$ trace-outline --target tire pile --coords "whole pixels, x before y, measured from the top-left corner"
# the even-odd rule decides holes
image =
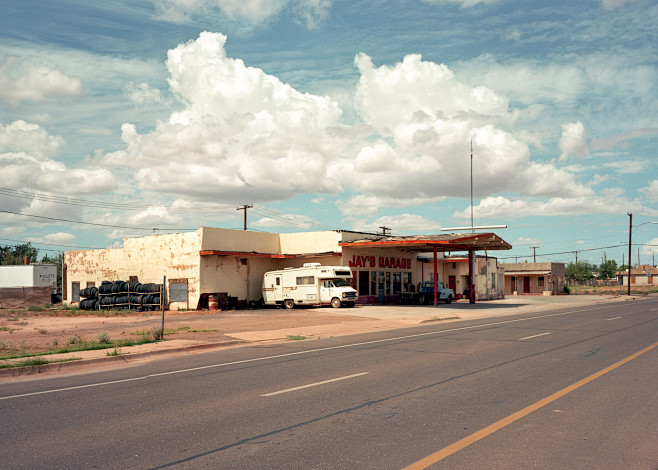
[[[160,293],[162,288],[162,284],[133,282],[129,283],[124,281],[103,281],[99,287],[88,287],[80,291],[80,297],[79,308],[82,310],[96,310],[104,308],[119,309],[125,309],[130,308],[142,311],[149,310],[157,310],[161,307],[160,298]]]

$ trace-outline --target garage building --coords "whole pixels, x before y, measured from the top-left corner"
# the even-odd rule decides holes
[[[164,283],[170,309],[207,309],[210,295],[219,298],[220,307],[243,307],[260,300],[263,274],[268,271],[292,267],[301,267],[305,262],[350,266],[354,274],[353,285],[359,293],[359,303],[392,303],[420,281],[437,279],[449,285],[454,274],[455,292],[466,291],[474,300],[491,298],[491,283],[487,283],[486,278],[492,279],[496,286],[497,272],[483,274],[480,267],[476,275],[476,251],[512,249],[510,245],[492,233],[476,233],[396,237],[348,231],[332,231],[289,233],[271,233],[203,227],[196,231],[125,239],[121,248],[74,251],[65,252],[63,272],[64,298],[66,302],[78,302],[80,290],[86,287],[99,286],[103,280],[148,283]],[[457,270],[457,261],[446,262],[445,252],[468,252]],[[461,289],[457,282],[464,283],[464,267],[473,274],[467,282],[473,284],[473,289]]]

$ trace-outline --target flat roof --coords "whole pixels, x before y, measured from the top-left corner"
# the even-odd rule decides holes
[[[498,250],[510,250],[512,246],[494,233],[464,233],[460,234],[421,235],[409,236],[382,236],[378,238],[371,238],[338,243],[343,247],[379,247],[384,248],[389,247],[405,248],[417,251],[430,251],[435,248],[439,251]]]

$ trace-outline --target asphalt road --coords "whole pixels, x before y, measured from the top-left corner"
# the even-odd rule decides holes
[[[422,468],[471,469],[623,469],[658,469],[658,298],[465,322],[459,322],[322,340],[290,342],[277,345],[239,348],[160,361],[114,371],[0,385],[0,467],[7,468],[215,468],[375,469]]]

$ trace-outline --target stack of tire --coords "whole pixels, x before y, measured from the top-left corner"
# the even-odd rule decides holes
[[[143,284],[136,282],[130,283],[118,280],[113,282],[109,281],[103,281],[97,291],[98,298],[96,308],[104,308],[119,309],[128,308],[140,310],[158,310],[160,307],[160,293],[162,285],[153,283]],[[82,302],[80,308],[83,309]]]
[[[94,310],[98,309],[99,302],[98,297],[99,289],[95,287],[88,287],[81,290],[80,295],[81,299],[79,303],[79,308],[82,310]]]

